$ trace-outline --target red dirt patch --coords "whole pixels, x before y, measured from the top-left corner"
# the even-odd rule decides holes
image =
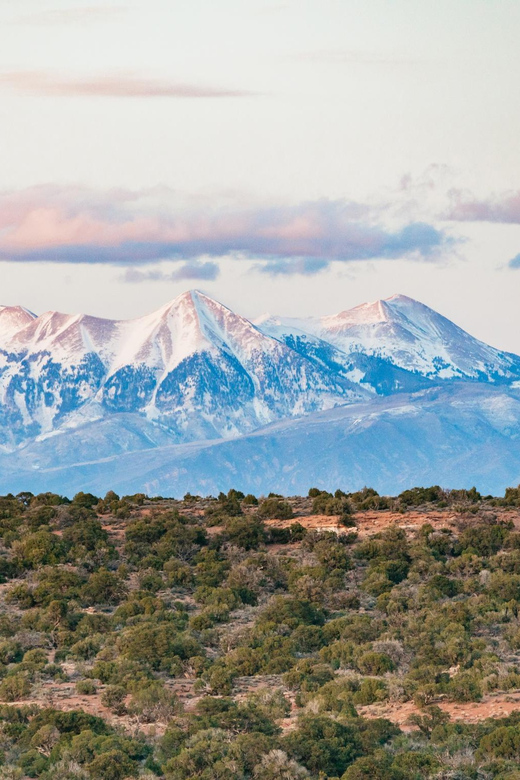
[[[499,693],[485,696],[481,702],[457,703],[439,701],[435,703],[445,712],[448,713],[453,721],[463,721],[467,723],[476,723],[489,718],[500,718],[505,717],[520,709],[520,690],[509,693]],[[408,722],[411,714],[421,714],[421,710],[411,702],[399,703],[392,703],[384,702],[380,704],[375,704],[357,708],[360,715],[367,718],[385,718],[391,721],[406,731],[411,731],[417,728]]]

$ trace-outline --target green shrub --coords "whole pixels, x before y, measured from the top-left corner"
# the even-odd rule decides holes
[[[357,665],[360,672],[369,675],[382,675],[395,669],[395,665],[389,656],[384,653],[370,651],[362,654],[357,660]]]
[[[303,765],[312,773],[322,772],[330,776],[340,776],[353,761],[362,754],[362,749],[359,731],[353,725],[349,725],[321,716],[304,716],[299,720],[297,729],[286,734],[282,740],[282,746],[290,756]]]
[[[125,701],[127,693],[124,687],[116,685],[111,685],[106,688],[101,697],[101,703],[116,714],[120,715],[125,713],[126,711]]]
[[[20,673],[7,676],[0,684],[0,701],[11,702],[18,701],[29,696],[32,687],[27,675]]]
[[[111,750],[96,756],[88,765],[88,771],[92,780],[123,780],[128,777],[132,777],[137,776],[137,765],[122,750]]]
[[[82,595],[87,604],[117,604],[122,600],[126,593],[126,588],[124,584],[117,575],[101,567],[98,571],[93,573],[82,589]]]
[[[508,759],[516,761],[520,761],[520,728],[517,725],[513,726],[502,726],[498,727],[483,737],[480,741],[477,758],[491,757],[496,758]]]
[[[233,544],[246,550],[257,549],[266,539],[263,523],[259,518],[243,517],[233,517],[226,520],[224,527],[224,533],[227,539]]]
[[[358,690],[354,692],[352,699],[355,705],[368,705],[385,700],[388,696],[388,688],[385,682],[381,680],[373,678],[364,678],[360,684]]]
[[[258,512],[258,516],[262,518],[285,520],[293,517],[293,512],[291,506],[288,502],[275,498],[269,498],[262,501],[259,506]]]
[[[76,684],[76,692],[81,695],[86,695],[88,696],[96,694],[97,688],[95,684],[92,680],[87,679],[85,680],[79,680]]]

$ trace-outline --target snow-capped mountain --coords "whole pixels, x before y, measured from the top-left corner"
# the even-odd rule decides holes
[[[115,321],[86,316],[48,312],[38,317],[18,308],[0,310],[0,441],[8,449],[33,437],[111,414],[134,413],[159,423],[183,441],[235,436],[281,418],[305,414],[362,399],[367,393],[348,378],[308,358],[260,330],[245,319],[198,291],[185,293],[152,314],[131,321]],[[1,329],[5,312],[5,328]]]
[[[330,358],[330,346],[334,351],[334,360],[341,361],[351,371],[346,375],[385,394],[404,389],[414,389],[410,384],[411,378],[396,374],[395,369],[413,373],[416,381],[423,377],[430,380],[461,379],[495,382],[509,382],[520,376],[520,357],[493,348],[474,338],[449,320],[423,304],[403,295],[395,295],[388,299],[364,304],[338,314],[319,318],[297,319],[272,317],[256,322],[263,332],[281,340],[304,354],[324,355],[325,359]],[[385,370],[391,383],[382,388],[377,385],[381,372]]]
[[[341,469],[369,484],[403,484],[422,468],[425,474],[445,474],[443,463],[467,462],[467,473],[483,471],[471,456],[472,448],[486,447],[489,457],[498,459],[501,442],[509,460],[493,478],[497,483],[502,473],[520,473],[520,451],[518,447],[520,358],[487,346],[422,304],[400,295],[320,319],[263,318],[255,324],[198,291],[190,291],[143,318],[119,321],[49,311],[38,316],[19,306],[0,309],[0,468],[12,486],[26,480],[25,487],[64,480],[61,492],[71,492],[66,480],[77,487],[133,480],[136,491],[145,480],[148,492],[178,494],[181,486],[194,490],[229,484],[300,488],[303,479],[315,482],[327,473],[338,482]]]
[[[37,317],[28,310],[20,306],[0,306],[0,339],[1,343],[6,343],[19,331]]]

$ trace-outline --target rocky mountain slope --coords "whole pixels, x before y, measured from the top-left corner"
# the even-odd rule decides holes
[[[402,295],[395,295],[388,299],[365,304],[335,315],[318,318],[297,319],[277,317],[260,318],[256,323],[263,332],[280,340],[303,354],[320,358],[326,363],[333,361],[350,368],[349,377],[383,394],[404,390],[418,389],[428,381],[459,379],[498,383],[508,383],[520,375],[520,360],[518,356],[495,349],[476,339],[447,319],[422,303]]]
[[[253,323],[198,291],[183,294],[151,315],[123,322],[50,311],[38,317],[22,307],[0,308],[0,456],[6,491],[43,483],[66,492],[88,484],[99,492],[106,486],[176,495],[182,490],[220,490],[235,484],[254,490],[305,491],[307,483],[327,479],[354,489],[368,482],[392,493],[411,482],[439,482],[453,486],[454,474],[462,486],[482,480],[481,489],[499,492],[508,481],[520,480],[519,412],[520,357],[487,346],[421,303],[400,295],[320,319],[299,320],[268,317]]]
[[[111,414],[132,413],[160,423],[180,441],[227,437],[250,431],[275,420],[308,413],[363,399],[367,392],[335,370],[310,359],[280,341],[263,333],[249,321],[195,290],[184,294],[150,315],[126,322],[49,312],[37,317],[18,307],[4,308],[0,313],[0,441],[7,449],[62,427],[67,429],[87,419],[100,419]]]
[[[449,488],[476,487],[484,493],[502,494],[506,486],[520,484],[520,390],[459,382],[447,387],[437,387],[415,393],[383,397],[272,424],[237,439],[176,444],[174,438],[147,421],[129,414],[89,423],[42,441],[36,440],[14,454],[0,455],[0,491],[29,489],[35,492],[50,490],[72,494],[83,489],[102,495],[111,488],[122,494],[138,492],[179,497],[187,491],[207,496],[235,486],[246,492],[298,494],[316,484],[325,489],[357,490],[368,484],[387,495],[417,485],[439,484]]]

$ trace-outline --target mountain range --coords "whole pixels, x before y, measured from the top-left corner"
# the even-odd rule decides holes
[[[277,490],[301,492],[317,481],[325,487],[356,489],[368,483],[383,491],[435,482],[455,487],[476,485],[492,493],[520,480],[520,357],[486,345],[422,303],[400,295],[320,318],[294,319],[267,315],[252,323],[199,291],[188,291],[148,316],[125,321],[50,312],[37,316],[21,306],[0,308],[0,490],[55,490],[67,494],[84,488],[100,493],[109,489],[178,495],[184,492],[213,492],[233,486],[258,492]]]

